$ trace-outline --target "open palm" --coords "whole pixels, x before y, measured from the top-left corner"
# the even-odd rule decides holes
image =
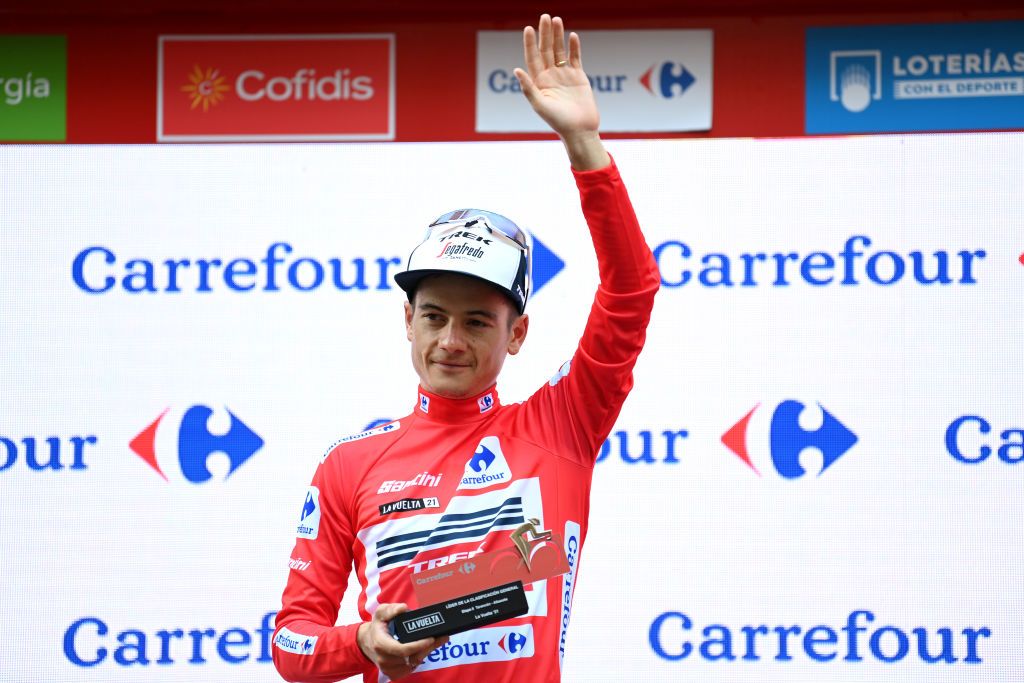
[[[578,133],[598,131],[599,113],[589,81],[582,67],[580,38],[574,32],[569,35],[567,52],[563,21],[559,18],[543,14],[536,32],[531,26],[524,29],[524,54],[526,69],[514,69],[526,98],[540,117],[562,138]]]

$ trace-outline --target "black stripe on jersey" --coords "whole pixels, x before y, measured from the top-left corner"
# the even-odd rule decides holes
[[[383,568],[393,564],[409,561],[418,555],[421,549],[425,546],[455,541],[465,542],[483,538],[494,529],[507,528],[514,528],[526,521],[522,514],[518,515],[498,518],[488,527],[475,530],[430,537],[427,541],[421,544],[417,544],[410,550],[402,554],[391,554],[387,558],[378,560],[378,568]]]
[[[444,514],[438,522],[435,529],[406,533],[397,535],[383,539],[375,544],[378,552],[390,545],[429,536],[434,533],[448,523],[478,519],[477,523],[503,512],[509,507],[516,506],[522,507],[522,497],[513,497],[505,500],[501,505],[479,511],[467,513],[454,513]]]
[[[487,530],[496,524],[496,518],[503,515],[507,517],[514,515],[518,519],[523,520],[523,511],[521,507],[517,506],[502,511],[497,515],[489,519],[483,519],[460,525],[449,525],[442,527],[438,527],[429,533],[426,540],[422,540],[422,535],[418,538],[397,545],[393,545],[378,554],[379,557],[385,557],[398,552],[402,552],[413,548],[417,548],[437,542],[439,538],[447,538],[438,535],[453,532],[461,532],[472,535],[474,531]]]

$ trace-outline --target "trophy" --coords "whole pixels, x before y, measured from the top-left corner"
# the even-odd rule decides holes
[[[539,519],[531,518],[510,534],[511,546],[447,564],[412,576],[413,589],[418,601],[427,605],[398,615],[389,624],[389,632],[398,641],[404,643],[426,638],[455,634],[526,614],[528,609],[524,585],[565,573],[569,568],[561,539],[550,531],[538,530]]]

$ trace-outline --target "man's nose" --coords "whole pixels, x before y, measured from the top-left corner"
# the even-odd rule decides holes
[[[465,338],[458,326],[453,322],[449,322],[442,332],[439,343],[440,347],[446,351],[451,352],[461,351],[465,349]]]

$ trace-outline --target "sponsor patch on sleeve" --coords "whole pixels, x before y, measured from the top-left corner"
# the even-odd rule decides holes
[[[290,653],[300,655],[313,655],[318,636],[307,636],[290,631],[287,627],[282,627],[278,632],[274,640],[275,647]]]
[[[321,509],[319,501],[319,492],[318,488],[314,486],[310,486],[307,491],[307,495],[301,510],[299,522],[297,526],[296,537],[311,540],[316,540],[318,533],[318,529],[321,516]]]
[[[400,427],[400,421],[395,421],[356,434],[347,436],[337,440],[325,451],[321,458],[321,463],[325,462],[331,452],[340,445],[346,443],[363,439],[398,430]]]

